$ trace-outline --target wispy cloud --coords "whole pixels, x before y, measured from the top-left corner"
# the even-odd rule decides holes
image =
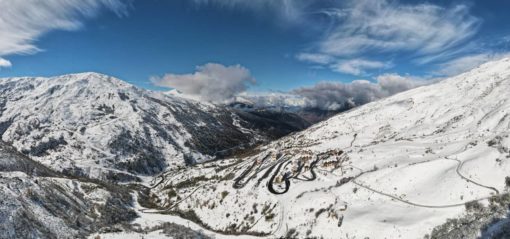
[[[360,59],[354,59],[352,60],[344,60],[331,65],[331,69],[337,72],[345,73],[359,76],[362,75],[367,75],[367,70],[384,69],[391,68],[393,64],[385,62],[368,60]]]
[[[123,15],[127,14],[130,0],[126,1],[118,0],[46,0],[42,1],[36,0],[26,0],[22,1],[14,0],[0,0],[0,7],[1,11],[0,18],[0,57],[15,54],[32,54],[41,51],[35,44],[38,38],[48,32],[55,30],[75,30],[82,27],[82,19],[93,17],[103,9],[107,9],[112,11],[119,15]]]
[[[445,7],[429,3],[411,4],[386,0],[346,0],[326,8],[314,9],[315,12],[329,19],[329,24],[325,24],[324,35],[316,41],[313,47],[305,52],[297,55],[298,60],[310,62],[314,64],[327,65],[331,69],[344,73],[356,75],[364,74],[364,70],[375,70],[388,67],[389,60],[381,60],[381,55],[396,56],[404,56],[409,59],[413,59],[414,64],[436,63],[464,55],[476,45],[468,43],[478,31],[482,21],[471,14],[468,6],[461,4]],[[379,56],[378,62],[372,59],[375,55]]]
[[[286,23],[294,23],[302,21],[305,13],[306,15],[306,10],[315,3],[315,1],[305,0],[193,0],[196,4],[201,5],[211,5],[211,4],[227,8],[247,9],[255,12],[259,14],[265,14],[270,13],[274,17],[281,21],[283,20]]]
[[[334,59],[332,56],[324,54],[312,53],[301,53],[296,55],[296,58],[301,61],[313,63],[318,64],[322,64],[322,65],[331,63]]]
[[[478,42],[476,36],[483,21],[471,13],[470,5],[458,2],[457,4],[447,3],[437,4],[426,1],[419,3],[414,3],[397,0],[356,0],[334,1],[308,0],[261,0],[255,1],[233,0],[193,0],[197,4],[213,4],[232,9],[249,9],[261,14],[271,14],[279,20],[283,18],[286,23],[297,23],[305,30],[312,28],[321,31],[316,40],[302,52],[295,55],[298,60],[338,72],[355,75],[364,75],[376,70],[393,68],[391,62],[398,62],[400,57],[405,59],[409,63],[416,65],[422,65],[429,64],[449,68],[430,73],[447,72],[454,72],[454,63],[480,63],[487,49],[481,47],[484,43]]]
[[[167,74],[162,77],[153,77],[151,80],[155,85],[163,87],[174,88],[188,95],[195,96],[206,101],[218,103],[222,103],[231,100],[239,94],[247,90],[248,86],[255,84],[256,80],[252,77],[249,70],[239,65],[227,66],[214,63],[209,63],[202,66],[198,66],[195,73],[190,74],[185,74],[181,75],[175,74]]]
[[[447,8],[427,3],[414,5],[391,2],[387,0],[352,0],[341,9],[326,10],[329,16],[338,21],[338,25],[319,43],[319,50],[324,53],[343,57],[375,52],[410,51],[419,55],[432,54],[452,49],[471,37],[477,32],[480,20],[469,13],[469,8],[463,4]]]

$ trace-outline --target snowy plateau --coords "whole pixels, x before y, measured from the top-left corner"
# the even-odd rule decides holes
[[[434,84],[413,89],[339,114],[309,127],[296,116],[288,115],[292,120],[271,121],[226,107],[203,103],[173,95],[142,90],[114,78],[94,73],[78,74],[52,78],[0,78],[0,238],[154,238],[478,238],[510,238],[510,58],[483,64],[470,71]],[[281,125],[289,127],[285,132],[273,133]],[[267,128],[270,121],[280,125]]]

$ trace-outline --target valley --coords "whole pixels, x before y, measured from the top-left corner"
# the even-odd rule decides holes
[[[0,239],[510,239],[510,1],[367,0],[0,0]]]

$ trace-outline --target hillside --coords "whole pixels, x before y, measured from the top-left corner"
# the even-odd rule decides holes
[[[101,230],[108,231],[132,220],[137,216],[132,208],[132,199],[128,191],[123,188],[105,184],[77,178],[68,178],[20,154],[10,146],[0,143],[0,226],[1,238],[85,238],[88,234]]]
[[[211,230],[231,234],[247,234],[270,237],[379,238],[475,238],[481,235],[488,238],[504,238],[508,233],[507,212],[510,201],[508,194],[510,168],[510,58],[487,63],[471,71],[442,81],[436,84],[415,89],[340,114],[307,129],[260,147],[250,155],[165,173],[154,181],[153,198],[154,212],[176,214],[189,219]]]

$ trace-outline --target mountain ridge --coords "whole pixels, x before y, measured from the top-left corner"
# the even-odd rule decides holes
[[[79,73],[49,78],[38,77],[8,78],[0,79],[0,133],[2,140],[12,145],[21,152],[59,171],[65,170],[78,175],[88,175],[92,177],[104,177],[114,180],[138,180],[139,176],[156,174],[168,167],[179,167],[213,159],[270,139],[286,132],[272,132],[251,126],[250,118],[241,119],[236,112],[224,107],[141,89],[113,77],[97,73]],[[307,126],[307,124],[287,125],[289,132]],[[299,122],[300,118],[295,118],[294,122]],[[268,119],[256,119],[262,121]]]

